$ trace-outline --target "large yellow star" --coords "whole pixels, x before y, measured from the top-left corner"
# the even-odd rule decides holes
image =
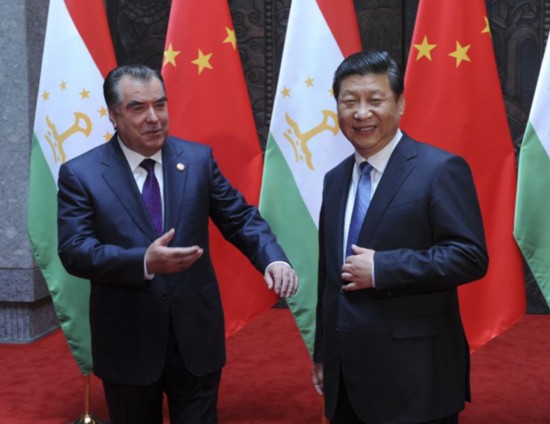
[[[308,77],[304,82],[306,85],[306,87],[312,87],[314,84],[314,79],[308,76]]]
[[[105,107],[101,107],[98,111],[100,117],[102,117],[106,116],[108,111],[107,110]]]
[[[200,75],[205,68],[209,69],[213,69],[213,68],[209,62],[212,55],[212,53],[207,54],[205,55],[199,48],[198,51],[198,58],[190,62],[198,66],[198,72]]]
[[[484,15],[485,25],[485,26],[481,32],[482,34],[485,33],[489,33],[490,35],[490,26],[488,18],[485,16]]]
[[[83,89],[79,94],[80,94],[82,99],[84,100],[85,99],[89,99],[90,97],[89,98],[90,94],[90,91],[88,90]]]
[[[450,53],[449,56],[454,57],[456,60],[456,65],[457,69],[458,67],[461,63],[463,61],[471,62],[470,58],[469,58],[467,53],[471,45],[462,46],[457,40],[456,42],[456,50]]]
[[[164,51],[164,61],[163,65],[165,65],[168,63],[173,64],[171,65],[176,66],[176,63],[175,58],[182,52],[180,51],[175,51],[172,46],[172,43],[169,43],[168,50]]]
[[[230,43],[233,47],[234,50],[236,50],[237,40],[236,41],[235,31],[227,27],[226,28],[227,36],[223,43]]]
[[[421,44],[414,44],[414,46],[418,51],[418,53],[416,59],[417,61],[424,57],[431,61],[432,60],[431,53],[432,50],[438,46],[435,44],[429,44],[428,40],[426,35],[425,35]]]

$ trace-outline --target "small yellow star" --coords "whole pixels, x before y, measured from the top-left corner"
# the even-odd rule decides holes
[[[42,95],[40,96],[42,97],[44,101],[48,101],[50,97],[49,98],[50,94],[48,91],[44,91]]]
[[[234,50],[236,50],[237,40],[236,41],[235,31],[227,27],[226,28],[227,36],[223,43],[230,43],[233,47]]]
[[[89,99],[90,93],[90,91],[84,89],[78,94],[80,94],[82,99],[84,100],[85,99]]]
[[[190,62],[198,66],[198,72],[200,75],[205,68],[209,69],[213,69],[213,68],[209,62],[212,55],[212,53],[207,54],[205,55],[199,48],[198,51],[198,58]]]
[[[330,96],[333,97],[334,97],[334,92],[332,88],[328,90]]]
[[[106,116],[108,111],[107,110],[105,107],[101,107],[98,111],[100,117],[102,117]]]
[[[490,28],[490,26],[488,18],[485,16],[484,18],[485,22],[485,26],[481,32],[482,34],[485,33],[491,33]]]
[[[108,142],[113,136],[113,134],[108,131],[103,135],[105,136],[103,136],[106,142]]]
[[[169,43],[168,50],[164,51],[164,61],[163,65],[165,65],[168,63],[173,64],[171,65],[176,66],[176,63],[175,58],[182,52],[173,50],[172,43]]]
[[[418,51],[418,53],[416,59],[417,61],[424,57],[431,61],[432,60],[431,53],[432,50],[438,46],[435,44],[429,44],[428,40],[426,35],[425,35],[421,44],[414,44],[414,46]]]
[[[314,79],[308,76],[308,77],[304,82],[306,85],[306,87],[312,87],[314,84]]]
[[[59,86],[62,91],[63,91],[67,89],[67,82],[63,81],[62,81]]]
[[[281,90],[281,94],[282,94],[284,98],[289,97],[290,97],[291,93],[291,89],[290,89],[286,87],[285,87]]]
[[[457,40],[456,45],[456,50],[449,54],[449,56],[454,57],[456,60],[456,65],[457,69],[458,67],[462,62],[463,61],[471,62],[470,58],[468,57],[467,53],[471,45],[462,46]]]

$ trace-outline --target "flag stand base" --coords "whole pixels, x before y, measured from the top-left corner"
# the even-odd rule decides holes
[[[99,420],[91,415],[87,414],[83,414],[81,418],[73,423],[76,424],[106,424],[110,422],[108,421],[103,421]]]

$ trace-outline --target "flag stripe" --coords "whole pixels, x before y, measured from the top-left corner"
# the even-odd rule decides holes
[[[105,12],[105,2],[102,0],[87,0],[84,2],[81,0],[65,0],[66,7],[71,16],[72,20],[102,76],[106,77],[107,73],[113,68],[116,63],[116,59],[109,28]]]
[[[302,336],[311,356],[314,339],[314,329],[311,324],[315,321],[315,309],[308,299],[314,301],[317,297],[317,271],[316,266],[318,259],[318,232],[316,223],[313,221],[305,204],[289,167],[277,144],[271,134],[267,147],[269,159],[265,164],[265,174],[277,178],[266,178],[263,183],[260,204],[266,206],[262,208],[262,214],[271,225],[283,249],[290,258],[293,266],[300,280],[300,295],[287,299],[287,304],[292,311],[298,326],[302,331]],[[283,192],[285,197],[280,197]]]
[[[337,2],[333,0],[317,0],[317,3],[344,57],[346,57],[358,51],[361,47],[361,43],[355,10],[353,2],[345,1]]]
[[[541,289],[546,301],[550,307],[550,268],[547,263],[550,257],[550,222],[546,212],[550,210],[550,198],[547,194],[550,177],[550,159],[534,127],[528,123],[520,151],[518,183],[517,208],[514,234],[533,275]],[[537,113],[541,104],[536,104],[534,108]]]
[[[70,348],[80,369],[85,374],[92,373],[91,352],[91,346],[89,342],[88,304],[89,292],[89,285],[85,280],[81,280],[66,273],[57,253],[57,206],[56,202],[57,188],[36,136],[33,136],[31,152],[31,168],[29,184],[29,195],[28,228],[31,247],[36,261],[48,285],[57,315]]]

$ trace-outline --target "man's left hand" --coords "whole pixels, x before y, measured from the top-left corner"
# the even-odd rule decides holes
[[[362,289],[373,288],[373,279],[372,272],[373,266],[374,250],[360,247],[352,244],[352,250],[354,254],[347,257],[345,263],[342,268],[341,278],[347,283],[342,288],[343,291],[353,291]]]
[[[298,288],[298,278],[293,268],[291,268],[287,263],[273,263],[268,266],[264,274],[264,279],[269,289],[273,291],[282,298],[287,298],[295,294]]]

